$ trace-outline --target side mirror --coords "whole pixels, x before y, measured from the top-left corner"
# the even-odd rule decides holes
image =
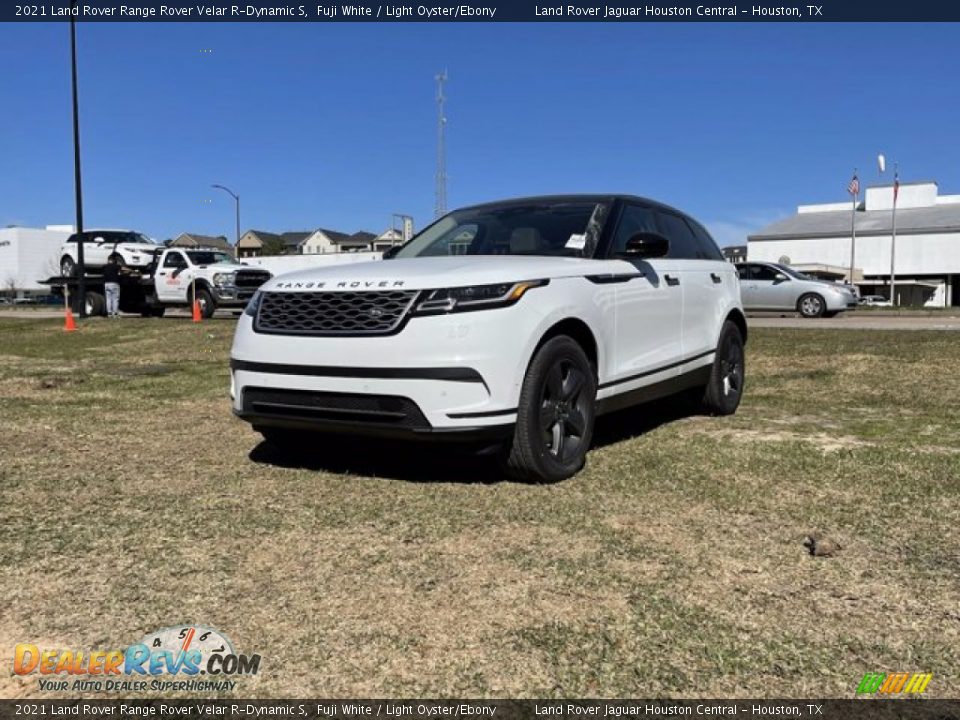
[[[105,240],[102,236],[98,236],[94,238],[94,242],[98,244],[101,244],[105,242]]]
[[[783,273],[776,273],[775,275],[775,279],[774,277],[775,282],[781,282],[788,281],[789,279],[787,275]]]
[[[624,249],[617,254],[621,257],[632,258],[652,258],[665,257],[669,252],[669,241],[663,236],[657,233],[649,232],[639,232],[630,237],[627,241]]]
[[[389,259],[394,257],[398,253],[402,246],[400,245],[394,245],[382,252],[382,259]]]

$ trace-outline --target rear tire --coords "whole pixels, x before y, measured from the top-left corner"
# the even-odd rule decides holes
[[[704,390],[702,405],[705,412],[712,415],[732,415],[738,407],[743,393],[745,376],[744,343],[740,330],[734,322],[727,320],[722,328],[709,380]]]
[[[102,294],[95,292],[86,292],[85,314],[90,317],[105,315],[106,307],[105,298]]]
[[[797,304],[797,310],[804,318],[818,318],[823,316],[826,308],[826,304],[824,298],[818,294],[814,293],[807,293],[800,297]]]
[[[513,439],[505,455],[504,468],[509,475],[519,480],[550,483],[567,479],[583,468],[592,437],[597,389],[595,372],[581,346],[569,336],[561,335],[548,340],[535,354],[531,361],[522,385]]]

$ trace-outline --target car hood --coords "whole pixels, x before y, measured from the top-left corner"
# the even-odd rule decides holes
[[[600,260],[535,256],[455,256],[393,259],[313,268],[279,275],[263,286],[265,290],[293,291],[308,289],[321,289],[331,291],[380,290],[389,289],[430,289],[579,276],[590,274],[632,271],[634,266],[621,260]]]
[[[161,249],[160,246],[146,243],[124,242],[116,243],[116,247],[122,249],[133,252],[148,253],[152,253],[159,249]],[[106,242],[105,245],[112,247],[114,243]]]
[[[230,272],[235,272],[243,270],[252,271],[260,271],[267,272],[262,268],[258,268],[240,264],[238,263],[215,263],[213,264],[196,266],[199,268],[209,270],[216,272],[221,272],[225,273]]]

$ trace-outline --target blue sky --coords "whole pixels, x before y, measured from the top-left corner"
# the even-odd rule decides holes
[[[411,213],[420,228],[433,217],[435,154],[434,74],[447,67],[449,206],[523,194],[604,191],[637,193],[676,205],[705,222],[724,245],[807,202],[841,201],[855,165],[866,185],[877,181],[876,152],[900,161],[902,181],[936,179],[944,193],[960,193],[960,85],[950,79],[960,59],[955,25],[645,24],[456,24],[80,23],[78,31],[86,225],[135,228],[161,240],[185,231],[233,236],[233,200],[208,185],[222,182],[242,195],[242,229],[297,230],[321,226],[348,231],[385,229],[394,212]],[[0,226],[73,223],[68,27],[65,23],[7,24],[0,27]]]

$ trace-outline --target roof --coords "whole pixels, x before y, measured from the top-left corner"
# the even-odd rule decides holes
[[[283,233],[279,236],[284,245],[290,247],[298,246],[312,234],[310,231],[289,231]]]
[[[243,234],[252,234],[262,241],[271,240],[280,240],[280,234],[259,230],[251,229]]]
[[[377,237],[374,233],[363,231],[359,231],[349,236],[349,242],[358,242],[369,243],[374,241]]]
[[[775,222],[748,236],[749,241],[810,238],[815,237],[850,237],[851,220],[850,213],[839,211],[801,213]],[[921,208],[899,209],[896,214],[897,233],[914,234],[953,232],[960,232],[960,204],[944,204]],[[892,213],[889,209],[856,212],[855,228],[858,235],[886,235],[892,233]]]
[[[210,236],[186,232],[180,234],[171,244],[171,246],[185,246],[185,242],[181,242],[181,238],[189,238],[193,246],[198,247],[214,247],[226,249],[232,249],[231,245],[224,236]]]
[[[350,235],[345,233],[324,228],[317,228],[316,232],[320,232],[327,236],[333,244],[339,244],[350,239]]]

